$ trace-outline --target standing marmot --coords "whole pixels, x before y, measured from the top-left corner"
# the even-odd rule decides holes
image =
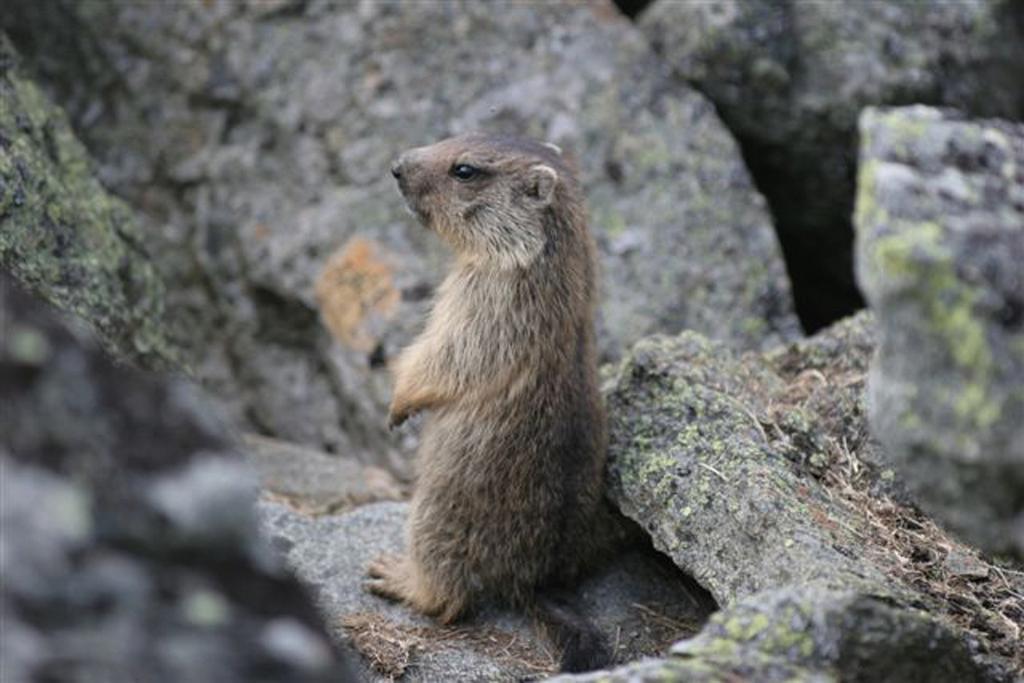
[[[417,411],[430,410],[418,456],[418,474],[407,531],[407,555],[381,557],[369,567],[371,591],[405,603],[448,624],[487,596],[528,609],[539,605],[565,647],[563,668],[577,670],[599,666],[606,655],[597,633],[545,598],[559,586],[568,585],[607,544],[609,531],[617,525],[602,497],[607,424],[597,380],[593,325],[596,257],[587,229],[580,188],[572,170],[555,147],[513,137],[468,134],[405,152],[391,170],[413,212],[457,252],[456,266],[440,287],[425,330],[394,362],[395,385],[389,420],[395,426]]]

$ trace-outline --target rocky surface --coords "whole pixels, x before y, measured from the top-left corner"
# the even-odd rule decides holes
[[[697,682],[750,680],[768,683],[795,681],[834,681],[898,683],[908,681],[986,681],[984,674],[972,665],[963,642],[948,629],[922,612],[894,607],[886,600],[853,591],[833,590],[807,585],[760,593],[716,614],[698,636],[675,645],[668,659],[643,661],[603,673],[558,677],[555,681],[600,681],[604,683],[659,680]]]
[[[419,328],[433,287],[443,274],[446,256],[439,242],[409,219],[386,171],[397,151],[471,128],[522,133],[553,141],[578,157],[603,263],[602,350],[610,358],[646,333],[693,328],[743,348],[762,347],[798,333],[784,270],[764,202],[753,188],[735,145],[707,100],[689,89],[671,89],[641,35],[609,5],[519,4],[498,16],[475,2],[383,3],[73,3],[55,18],[26,0],[17,0],[5,23],[72,114],[100,163],[104,180],[146,214],[173,295],[170,306],[180,318],[181,339],[199,376],[225,398],[252,430],[335,452],[372,454],[375,462],[403,472],[402,443],[382,429],[387,389],[386,362]],[[110,83],[102,92],[85,92],[70,75],[87,68],[90,82]],[[69,21],[84,27],[68,47],[58,40]]]
[[[82,327],[64,324],[5,275],[0,278],[0,309],[4,330],[0,346],[0,523],[3,529],[0,571],[4,577],[0,605],[0,670],[4,681],[254,681],[344,681],[351,675],[305,593],[260,538],[254,513],[255,483],[246,464],[232,454],[222,426],[199,395],[186,383],[143,375],[111,364]]]
[[[719,113],[739,141],[756,182],[770,203],[794,285],[797,309],[806,327],[814,330],[861,305],[852,268],[852,214],[855,194],[856,130],[857,116],[864,106],[919,102],[955,106],[976,115],[1024,119],[1024,79],[1020,78],[1024,55],[1024,6],[1015,0],[972,0],[932,3],[875,0],[867,8],[857,2],[802,2],[798,0],[716,0],[709,2],[658,1],[641,14],[640,26],[681,84],[695,85],[713,101]]]
[[[765,207],[710,102],[682,82],[703,88],[735,133],[785,235],[808,239],[838,261],[789,241],[790,270],[823,293],[800,304],[811,328],[855,299],[847,256],[856,116],[863,104],[916,100],[962,104],[968,111],[1020,116],[1021,7],[1010,0],[874,4],[770,2],[656,3],[642,23],[655,49],[605,3],[519,4],[500,14],[478,3],[293,0],[133,3],[9,0],[0,19],[27,59],[0,44],[0,267],[87,322],[62,324],[0,280],[0,440],[3,598],[0,662],[4,680],[344,680],[353,675],[414,680],[515,679],[551,674],[555,657],[527,617],[490,608],[448,629],[365,592],[364,567],[378,553],[401,549],[407,458],[416,430],[384,431],[388,358],[416,332],[447,258],[437,241],[406,217],[385,170],[396,151],[472,127],[523,132],[562,144],[580,162],[604,269],[601,333],[604,374],[612,421],[610,495],[664,554],[630,552],[578,587],[574,603],[604,630],[622,668],[594,675],[600,680],[1013,680],[1024,672],[1024,573],[960,543],[913,505],[914,498],[988,549],[1020,552],[1021,374],[1022,152],[1020,127],[922,108],[865,114],[858,205],[861,277],[878,317],[864,313],[797,343],[795,318]],[[86,329],[90,324],[118,356],[147,367],[174,367],[177,355],[228,403],[229,421],[248,434],[236,448],[207,402],[182,380],[140,375],[106,361]],[[34,81],[67,109],[73,128],[98,161],[95,168]],[[876,339],[880,344],[868,401],[864,391]],[[315,608],[261,533],[316,599]]]
[[[1024,126],[994,121],[967,120],[956,114],[923,107],[867,111],[861,119],[861,162],[856,213],[860,281],[879,319],[880,345],[870,384],[871,424],[927,510],[973,543],[994,552],[1013,552],[1024,558],[1024,192]]]
[[[690,332],[675,338],[653,337],[638,343],[620,369],[608,401],[611,420],[610,470],[611,496],[625,513],[645,526],[657,545],[726,605],[767,588],[814,581],[833,587],[860,587],[875,591],[891,585],[881,569],[864,560],[861,551],[866,520],[831,496],[807,474],[826,471],[832,458],[840,457],[838,442],[819,425],[817,416],[786,395],[791,386],[756,357],[739,360],[726,349]]]
[[[406,503],[375,503],[341,515],[315,515],[274,500],[265,500],[261,507],[265,532],[287,551],[288,560],[303,581],[313,588],[328,623],[339,638],[353,641],[364,656],[365,673],[372,677],[400,676],[409,681],[466,680],[518,680],[551,674],[557,665],[556,653],[527,617],[486,607],[480,614],[449,629],[371,594],[363,588],[366,565],[380,554],[401,551]],[[604,633],[620,663],[664,651],[671,643],[696,631],[715,604],[670,564],[637,552],[624,556],[577,588],[571,603]]]
[[[642,556],[627,556],[579,588],[574,600],[618,646],[619,661],[629,665],[582,680],[642,680],[661,677],[683,680],[722,680],[737,676],[755,680],[1013,680],[1011,671],[1024,665],[1019,625],[1024,618],[1021,577],[986,563],[977,553],[945,536],[918,513],[898,503],[906,498],[884,450],[868,434],[864,387],[875,340],[874,318],[865,312],[807,340],[764,353],[743,355],[692,333],[644,340],[606,378],[612,420],[611,496],[623,511],[648,528],[655,546],[686,572],[678,575]],[[262,504],[264,530],[287,550],[288,561],[318,596],[320,607],[338,638],[355,641],[370,675],[402,675],[404,680],[436,680],[443,677],[509,679],[550,674],[555,660],[524,617],[489,609],[455,629],[445,629],[367,593],[362,586],[366,564],[380,553],[400,550],[405,503],[377,503],[339,514],[309,504],[299,495],[285,499],[269,495]],[[692,575],[722,607],[702,628],[708,605],[685,576]],[[668,650],[668,643],[696,632],[700,633]],[[636,663],[641,654],[662,657]]]
[[[766,354],[737,354],[694,333],[646,339],[637,344],[606,384],[611,420],[610,495],[623,512],[649,530],[655,546],[711,592],[723,609],[696,639],[674,651],[682,657],[619,672],[617,680],[664,671],[683,678],[692,674],[716,681],[727,674],[779,681],[794,675],[815,680],[901,680],[911,670],[915,680],[982,679],[1010,680],[1009,668],[1020,665],[1019,636],[1024,604],[996,580],[986,586],[1003,596],[991,603],[965,580],[958,584],[981,615],[982,603],[1014,605],[1008,612],[987,611],[993,627],[968,634],[956,610],[947,569],[934,569],[900,559],[927,536],[929,545],[947,548],[947,561],[962,552],[981,560],[891,501],[893,473],[885,455],[867,434],[863,393],[871,348],[870,315],[860,315],[811,340]],[[914,526],[928,532],[907,545],[902,529]]]
[[[363,465],[352,455],[341,457],[320,452],[299,445],[254,435],[245,435],[243,447],[247,458],[259,475],[262,491],[274,499],[310,514],[338,514],[350,508],[370,502],[403,499],[409,491],[389,473],[379,467]]]
[[[131,210],[119,200],[109,195],[95,177],[91,160],[73,134],[66,117],[27,76],[8,40],[0,33],[0,243],[0,267],[49,300],[82,316],[98,333],[108,349],[141,365],[158,368],[172,368],[177,354],[163,325],[165,287],[152,263],[152,254]]]

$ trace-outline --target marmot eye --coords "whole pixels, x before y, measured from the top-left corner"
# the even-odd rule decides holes
[[[451,170],[451,175],[458,179],[458,180],[465,181],[472,179],[480,173],[479,169],[473,166],[466,164],[455,164]]]

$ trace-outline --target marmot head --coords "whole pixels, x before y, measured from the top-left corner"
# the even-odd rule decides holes
[[[479,262],[506,268],[526,267],[541,253],[556,227],[556,210],[579,211],[578,188],[572,172],[556,146],[516,137],[470,133],[407,151],[400,156],[391,169],[410,208],[424,225],[433,230],[459,253]]]

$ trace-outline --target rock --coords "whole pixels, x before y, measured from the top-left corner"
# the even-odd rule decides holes
[[[253,508],[255,484],[245,463],[233,454],[221,424],[202,397],[183,381],[158,378],[113,365],[82,326],[66,325],[4,274],[0,279],[4,332],[0,345],[0,459],[3,474],[0,514],[3,530],[0,665],[4,680],[119,681],[345,681],[352,675],[307,596],[260,537]]]
[[[263,491],[279,500],[309,514],[337,514],[349,508],[375,501],[403,499],[406,490],[386,471],[378,467],[362,465],[354,456],[329,455],[293,444],[255,435],[247,435],[244,440],[246,457],[255,467],[260,476]]]
[[[894,607],[885,600],[853,591],[829,590],[816,586],[799,586],[760,593],[714,615],[698,636],[673,646],[671,658],[631,664],[615,670],[588,675],[557,677],[553,681],[708,681],[753,680],[768,683],[790,681],[855,681],[863,683],[943,680],[974,681],[986,680],[970,662],[965,646],[946,626],[920,612]]]
[[[110,351],[146,367],[173,368],[177,357],[163,324],[165,290],[132,212],[119,200],[108,194],[97,180],[87,153],[74,136],[64,114],[50,102],[26,75],[10,43],[0,33],[0,266],[28,287],[64,309],[82,316],[95,330]]]
[[[804,341],[762,354],[739,354],[691,333],[642,341],[608,378],[606,388],[612,416],[611,494],[623,510],[650,530],[655,545],[709,589],[722,608],[696,635],[664,653],[674,627],[690,634],[702,625],[710,599],[645,556],[628,556],[577,589],[577,605],[620,647],[618,660],[626,665],[582,680],[720,680],[738,676],[756,680],[1009,680],[1024,661],[1017,631],[1012,628],[1021,583],[887,498],[897,486],[885,453],[868,435],[863,393],[875,336],[873,315],[863,313]],[[508,679],[551,672],[553,660],[524,618],[490,608],[452,632],[362,590],[365,566],[376,555],[400,550],[405,503],[376,503],[342,514],[316,514],[267,497],[262,504],[264,531],[287,549],[289,562],[314,592],[337,637],[355,642],[377,674],[419,679]],[[654,612],[630,610],[634,602],[654,608]],[[633,661],[646,654],[662,658]]]
[[[230,404],[249,429],[330,452],[366,454],[396,472],[407,473],[402,456],[415,442],[408,434],[388,435],[383,426],[389,387],[386,363],[417,331],[449,257],[438,241],[409,218],[386,170],[398,151],[471,128],[528,134],[556,142],[579,160],[603,267],[601,350],[610,359],[646,333],[694,328],[743,348],[756,348],[798,335],[782,263],[764,203],[752,186],[736,147],[707,100],[690,90],[671,90],[641,35],[609,5],[519,4],[497,18],[490,8],[471,2],[341,4],[313,1],[272,12],[238,3],[80,3],[54,18],[26,9],[11,13],[7,23],[33,55],[42,79],[66,98],[110,185],[149,216],[182,334],[178,335],[200,377]],[[86,37],[102,27],[98,48],[116,85],[91,99],[66,82],[70,65],[57,57],[85,52],[45,44],[47,31],[24,28],[79,21]]]
[[[341,515],[311,516],[266,498],[262,504],[264,531],[287,549],[289,562],[303,580],[314,589],[325,617],[338,637],[353,641],[364,656],[369,676],[402,676],[402,680],[517,680],[552,672],[557,665],[548,643],[525,616],[486,606],[480,615],[446,629],[401,607],[372,595],[363,588],[366,565],[379,554],[400,551],[407,505],[403,503],[374,503]],[[681,636],[692,634],[705,620],[712,604],[702,590],[693,587],[674,567],[637,551],[617,559],[611,566],[580,584],[572,603],[605,634],[614,647],[617,661],[623,662],[661,651]]]
[[[904,680],[910,670],[915,680],[1009,680],[1024,661],[1018,641],[1000,626],[976,626],[982,621],[1012,623],[1021,607],[1015,591],[993,580],[967,585],[932,555],[947,550],[955,563],[963,553],[980,579],[986,564],[914,512],[888,498],[883,482],[888,459],[868,436],[862,394],[872,345],[871,316],[863,314],[808,341],[768,353],[739,355],[694,333],[646,339],[638,343],[606,383],[610,420],[609,494],[622,511],[649,531],[655,546],[709,591],[723,608],[696,638],[674,649],[676,656],[611,673],[612,680],[637,680],[662,674],[682,680],[718,680],[733,675],[759,680]],[[1004,601],[1009,611],[984,607]],[[972,607],[951,609],[951,599]]]
[[[879,320],[880,344],[870,383],[871,426],[890,453],[923,506],[957,533],[991,552],[1024,554],[1024,266],[1024,126],[994,121],[971,121],[953,113],[922,107],[867,111],[861,119],[862,161],[858,179],[857,214],[859,279]]]
[[[836,444],[808,407],[786,394],[792,387],[756,356],[737,358],[723,347],[691,332],[674,338],[652,337],[639,342],[621,367],[608,396],[610,420],[610,496],[626,515],[637,521],[652,535],[653,543],[726,605],[769,588],[816,581],[831,588],[851,588],[900,594],[881,569],[862,559],[866,520],[857,511],[829,495],[810,473],[824,471],[838,455]]]
[[[1024,11],[1017,0],[978,0],[930,3],[879,0],[867,12],[859,3],[758,0],[717,0],[713,2],[680,2],[659,0],[641,16],[640,26],[682,87],[695,86],[708,96],[740,143],[757,184],[771,206],[793,283],[797,309],[806,328],[812,331],[861,306],[853,275],[852,255],[857,116],[864,106],[919,102],[955,106],[978,115],[1024,118]]]

